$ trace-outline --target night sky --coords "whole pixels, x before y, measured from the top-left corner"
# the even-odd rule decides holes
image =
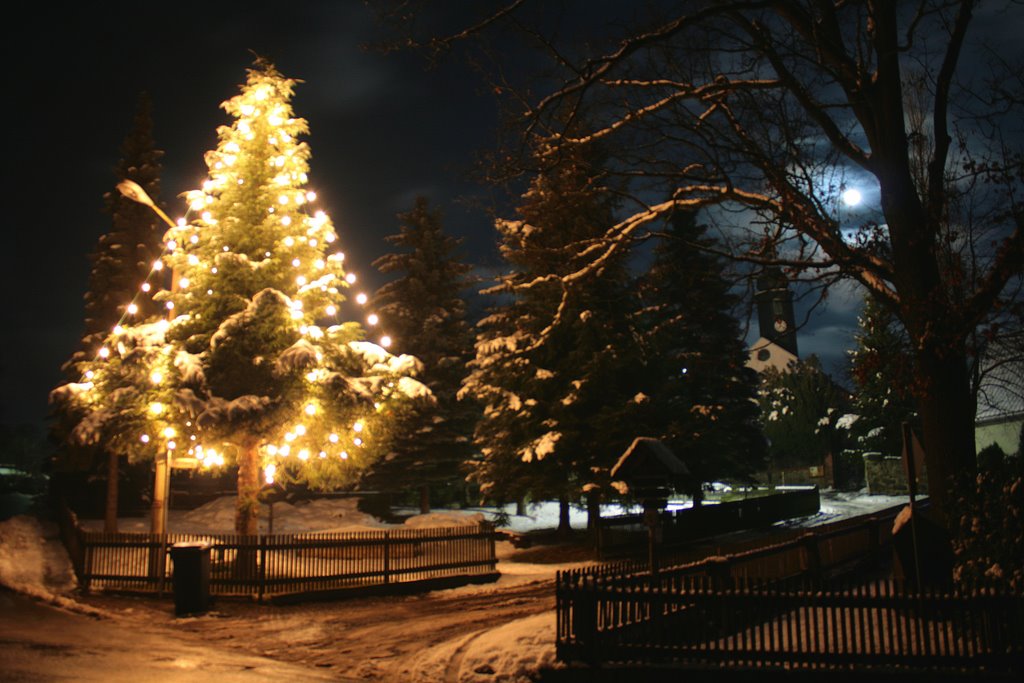
[[[186,210],[178,194],[199,186],[206,171],[202,153],[216,145],[216,127],[229,121],[218,104],[235,94],[256,52],[271,59],[285,76],[301,79],[293,105],[297,114],[310,121],[312,154],[310,184],[333,219],[350,264],[371,290],[382,282],[369,263],[389,249],[382,237],[397,232],[396,213],[410,209],[414,196],[424,194],[445,213],[445,229],[464,240],[465,259],[487,270],[496,267],[495,238],[487,212],[467,206],[465,197],[488,202],[492,193],[471,179],[475,155],[495,147],[498,107],[479,76],[467,66],[451,60],[430,71],[420,56],[408,53],[386,55],[362,48],[383,36],[372,12],[356,0],[278,4],[176,3],[81,3],[68,9],[28,8],[30,18],[8,26],[11,38],[5,45],[8,140],[16,152],[4,167],[9,194],[5,234],[15,238],[5,251],[2,286],[8,309],[2,335],[0,422],[43,424],[49,391],[61,381],[60,366],[77,346],[82,326],[82,299],[89,271],[87,256],[110,223],[102,210],[102,195],[113,188],[120,144],[130,130],[140,92],[147,91],[152,99],[155,143],[165,151],[162,199],[173,218]],[[850,339],[860,297],[839,295],[800,332],[801,354],[819,353],[829,371],[838,368]]]

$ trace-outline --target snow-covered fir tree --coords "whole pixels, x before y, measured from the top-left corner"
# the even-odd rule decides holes
[[[769,367],[762,372],[758,393],[763,431],[769,442],[769,457],[773,469],[820,466],[828,453],[834,454],[841,450],[845,434],[842,430],[842,419],[848,412],[849,402],[845,392],[824,372],[816,356],[812,355],[793,364],[784,372]]]
[[[710,250],[716,245],[692,212],[677,212],[667,224],[648,273],[638,280],[642,307],[635,318],[644,350],[643,412],[637,417],[645,435],[661,438],[673,451],[683,458],[694,477],[694,498],[700,500],[700,483],[726,477],[742,478],[764,468],[767,451],[758,420],[757,394],[758,378],[746,365],[748,355],[734,310],[738,298],[731,290],[725,263]]]
[[[96,249],[90,256],[92,267],[85,296],[84,335],[81,346],[64,367],[70,381],[80,379],[79,364],[89,360],[116,324],[153,320],[160,310],[153,298],[152,285],[142,292],[140,285],[146,282],[154,262],[161,255],[163,229],[159,218],[147,207],[130,200],[116,190],[104,195],[105,211],[111,215],[111,229],[99,237]],[[108,438],[87,429],[81,414],[70,401],[57,401],[55,408],[51,432],[60,445],[59,453],[61,469],[95,468],[101,459],[106,468],[107,492],[104,530],[110,532],[117,531],[118,488],[121,457],[142,457],[132,445],[124,443],[122,437],[134,422],[134,417],[127,420],[123,428],[108,424]],[[132,129],[122,144],[120,161],[114,170],[117,182],[129,180],[139,185],[155,201],[159,201],[162,151],[156,149],[152,133],[152,118],[149,97],[141,95]],[[110,411],[133,400],[127,392],[120,392],[105,410]],[[127,365],[116,372],[128,381],[137,359],[129,359]]]
[[[628,392],[632,346],[627,322],[628,300],[626,272],[621,260],[608,262],[600,278],[568,284],[561,277],[577,269],[582,253],[610,218],[615,206],[614,195],[599,185],[599,166],[587,158],[549,159],[542,144],[535,155],[542,168],[518,206],[519,220],[497,220],[501,254],[514,269],[487,291],[499,300],[479,325],[476,354],[461,395],[476,398],[485,406],[474,437],[482,455],[472,474],[485,496],[510,501],[524,496],[558,498],[562,504],[561,529],[568,529],[568,505],[585,490],[597,493],[608,481],[608,471],[628,444],[627,420],[617,419],[621,411],[628,410],[634,394]]]
[[[853,409],[856,420],[850,420],[849,428],[857,449],[863,451],[877,451],[890,456],[900,455],[902,447],[902,422],[913,422],[916,416],[913,392],[912,356],[907,336],[893,315],[872,299],[868,299],[858,320],[858,330],[855,336],[855,346],[850,352],[850,374],[854,382]]]
[[[419,378],[433,393],[437,404],[412,414],[405,424],[397,427],[391,452],[376,463],[369,479],[382,487],[419,490],[421,512],[430,510],[430,490],[463,483],[462,467],[472,453],[471,439],[477,412],[471,401],[457,401],[457,394],[467,371],[466,365],[473,353],[473,332],[466,318],[466,304],[460,293],[470,285],[467,276],[472,267],[456,259],[459,241],[443,232],[441,212],[431,207],[427,198],[418,197],[411,211],[399,214],[400,232],[385,239],[400,250],[381,257],[373,264],[380,272],[399,276],[381,287],[373,298],[375,311],[387,322],[389,331],[402,348],[422,361],[425,367]]]
[[[193,217],[166,232],[163,263],[174,272],[172,289],[157,295],[171,316],[141,336],[134,327],[117,327],[93,360],[81,367],[85,381],[63,390],[81,405],[96,429],[104,428],[111,395],[127,388],[107,380],[112,364],[137,354],[148,359],[148,380],[133,387],[144,396],[132,405],[132,416],[146,406],[134,438],[157,454],[183,456],[205,464],[229,461],[238,465],[237,533],[256,534],[259,490],[263,482],[298,482],[321,489],[350,485],[387,448],[390,426],[418,401],[433,400],[428,389],[412,377],[421,368],[418,359],[386,352],[390,340],[366,341],[360,324],[345,320],[340,310],[355,276],[346,272],[330,217],[316,207],[316,194],[307,188],[309,147],[298,138],[308,132],[305,120],[294,117],[290,103],[295,82],[282,76],[269,62],[258,58],[239,94],[222,104],[233,122],[218,129],[218,147],[206,154],[209,175],[202,188],[186,193]]]

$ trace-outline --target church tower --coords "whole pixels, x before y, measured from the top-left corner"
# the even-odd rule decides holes
[[[781,269],[770,266],[757,280],[757,288],[754,296],[757,309],[760,338],[751,348],[749,366],[760,372],[766,367],[771,366],[783,370],[793,361],[798,360],[798,351],[794,310],[792,293],[788,286],[788,281]]]

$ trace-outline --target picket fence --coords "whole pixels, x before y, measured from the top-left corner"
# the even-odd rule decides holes
[[[72,518],[60,526],[83,590],[160,593],[173,590],[174,572],[171,549],[177,544],[200,543],[210,547],[210,595],[255,597],[260,600],[284,596],[293,597],[391,587],[411,588],[417,585],[453,585],[497,579],[494,529],[490,524],[428,529],[395,529],[334,533],[310,533],[250,536],[232,535],[106,533],[82,531]]]

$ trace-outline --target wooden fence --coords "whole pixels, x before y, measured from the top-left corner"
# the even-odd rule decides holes
[[[734,531],[767,527],[778,521],[815,514],[820,510],[820,495],[817,486],[794,487],[783,492],[715,504],[710,504],[662,513],[661,518],[662,549],[669,550],[688,544],[696,539],[730,533]],[[633,553],[647,545],[647,532],[643,515],[620,515],[603,518],[599,521],[597,532],[598,555],[603,559]]]
[[[494,529],[485,523],[474,526],[426,529],[403,529],[339,533],[318,533],[260,536],[172,534],[165,535],[85,532],[74,534],[80,558],[72,556],[82,589],[159,593],[173,588],[172,546],[181,543],[203,543],[210,546],[210,594],[225,596],[251,596],[262,600],[269,597],[307,595],[395,585],[440,582],[459,583],[488,581],[497,578]]]
[[[1020,667],[1024,646],[1024,604],[1022,596],[953,592],[916,592],[889,580],[850,585],[847,579],[867,567],[877,566],[891,551],[891,525],[894,509],[878,515],[845,520],[783,542],[663,568],[654,576],[639,563],[619,563],[559,572],[556,579],[558,657],[564,661],[581,660],[593,663],[672,662],[688,665],[848,668],[877,666],[920,667],[979,667],[997,670]]]
[[[766,582],[743,579],[731,588],[721,588],[713,576],[691,576],[674,587],[589,585],[573,591],[574,608],[564,623],[560,610],[558,652],[560,659],[607,663],[620,662],[673,663],[697,666],[839,669],[883,669],[1024,672],[1024,596],[991,592],[917,591],[886,578],[855,585],[815,585],[796,581]]]

